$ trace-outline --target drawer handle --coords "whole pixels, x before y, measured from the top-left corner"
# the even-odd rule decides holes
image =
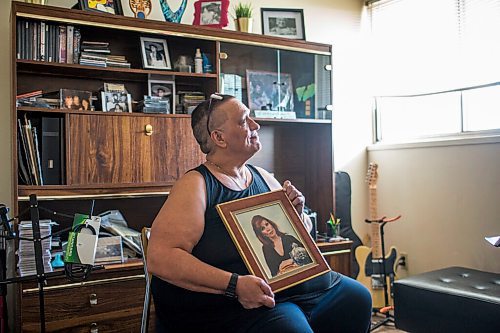
[[[94,293],[92,294],[90,294],[89,299],[91,307],[93,305],[97,305],[98,303],[98,299],[96,294]]]
[[[219,58],[222,60],[224,60],[228,59],[228,54],[224,52],[220,52],[219,54]]]
[[[151,136],[153,133],[153,129],[152,125],[149,124],[145,126],[145,133],[147,136]]]
[[[91,323],[90,328],[90,333],[98,333],[98,324],[96,323]]]

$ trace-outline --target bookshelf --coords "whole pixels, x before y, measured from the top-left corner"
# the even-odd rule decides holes
[[[49,108],[38,105],[16,105],[16,96],[35,91],[51,92],[67,89],[90,92],[99,98],[104,83],[124,84],[133,101],[141,101],[148,92],[148,80],[175,81],[175,91],[198,91],[206,96],[215,91],[232,90],[248,105],[253,102],[250,92],[252,83],[251,76],[265,78],[267,74],[285,73],[276,80],[291,85],[278,101],[288,94],[287,108],[293,108],[296,119],[257,118],[261,126],[260,137],[264,148],[250,162],[268,169],[281,181],[289,178],[306,196],[308,206],[318,213],[318,222],[326,221],[333,208],[334,197],[333,170],[333,126],[331,118],[331,45],[188,25],[154,21],[17,2],[12,3],[12,133],[17,139],[20,134],[18,120],[30,119],[37,128],[53,118],[59,125],[56,143],[59,159],[51,162],[59,166],[56,179],[40,185],[21,179],[17,173],[13,175],[14,199],[13,215],[23,212],[29,207],[28,195],[36,193],[41,207],[61,213],[88,213],[93,199],[95,214],[112,209],[120,210],[131,228],[139,230],[144,226],[150,226],[175,181],[184,173],[205,160],[191,133],[190,116],[184,109],[167,114],[142,113],[134,102],[131,113],[103,112],[100,100],[93,101],[94,111],[66,109],[59,106]],[[85,304],[83,314],[69,312],[59,317],[55,315],[47,319],[47,331],[96,328],[111,332],[129,331],[138,331],[143,294],[142,264],[136,262],[127,266],[113,266],[97,273],[86,287],[91,295],[105,293],[105,305],[95,307]],[[101,67],[52,61],[23,51],[27,41],[42,39],[34,33],[24,36],[16,30],[27,25],[40,26],[71,26],[80,33],[82,41],[108,42],[111,54],[124,56],[131,67]],[[193,57],[198,47],[207,55],[213,69],[212,73],[194,73],[171,70],[147,69],[142,65],[140,37],[160,38],[166,40],[172,65],[182,55]],[[32,286],[22,282],[17,293],[17,331],[36,331]],[[70,304],[75,286],[70,286],[62,279],[49,281],[48,288],[62,304]],[[40,165],[55,146],[46,146],[43,131],[38,133]],[[135,301],[124,309],[115,303],[124,287],[130,288],[129,297]],[[24,151],[18,149],[19,140],[13,140],[13,170],[19,170]],[[315,86],[315,94],[307,102],[298,98],[297,88]],[[70,226],[71,220],[58,219],[60,229]],[[51,218],[50,213],[41,210],[41,218]],[[276,106],[269,91],[269,105]],[[30,217],[25,212],[20,218],[26,220]],[[51,54],[61,52],[55,46]],[[47,166],[41,165],[42,177]],[[59,301],[50,306],[60,308]],[[72,317],[79,318],[78,324]]]

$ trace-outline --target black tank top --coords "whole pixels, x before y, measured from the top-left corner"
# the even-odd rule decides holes
[[[221,269],[243,275],[249,274],[245,265],[216,210],[217,204],[258,194],[269,192],[270,188],[255,167],[247,164],[252,174],[252,182],[245,190],[237,191],[230,189],[223,184],[202,164],[194,169],[203,176],[206,184],[207,198],[204,232],[197,245],[193,248],[192,253],[195,257],[208,264]],[[222,295],[189,291],[171,284],[153,275],[151,286],[157,316],[166,320],[172,319],[186,311],[198,313],[206,311],[213,315],[217,312],[231,310],[230,312],[243,309],[239,303]],[[325,274],[286,290],[279,292],[276,296],[276,301],[291,299],[327,289],[334,284],[336,277]]]

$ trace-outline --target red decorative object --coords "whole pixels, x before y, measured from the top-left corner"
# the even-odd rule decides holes
[[[193,25],[197,25],[204,26],[220,28],[226,27],[228,24],[228,14],[229,0],[199,0],[194,3],[194,8],[195,8]]]

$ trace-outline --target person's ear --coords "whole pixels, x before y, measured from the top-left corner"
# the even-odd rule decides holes
[[[227,144],[225,140],[224,133],[221,131],[217,130],[213,130],[210,134],[210,136],[212,140],[215,144],[216,145],[222,148],[224,148],[228,145]]]

